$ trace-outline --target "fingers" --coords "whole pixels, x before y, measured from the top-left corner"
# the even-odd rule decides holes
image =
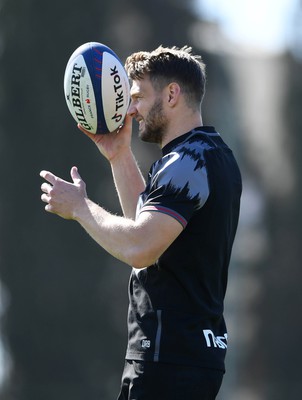
[[[126,115],[122,123],[115,132],[118,133],[121,131],[125,130],[126,129],[131,129],[132,125],[132,117],[127,114]]]
[[[45,182],[41,185],[41,188],[42,192],[47,193],[45,194],[50,194],[52,187],[51,185]]]
[[[40,176],[45,179],[48,183],[44,182],[41,186],[41,189],[44,193],[49,194],[53,187],[56,183],[64,183],[69,184],[69,182],[67,182],[48,171],[43,170],[40,172]],[[78,184],[78,185],[83,182],[83,181],[80,175],[76,166],[72,167],[70,172],[73,183]]]
[[[51,199],[51,195],[52,185],[51,185],[48,183],[44,182],[41,186],[41,189],[43,193],[41,196],[41,200],[45,203],[47,203],[46,207],[45,205],[45,210],[48,211],[50,211],[47,209],[49,209],[48,205]],[[45,172],[47,171],[43,171],[41,172]],[[41,173],[40,175],[42,176]]]
[[[46,180],[48,182],[43,182],[41,186],[42,193],[41,198],[42,202],[46,203],[45,210],[48,212],[52,212],[52,210],[50,202],[52,201],[52,197],[53,185],[58,182],[63,180],[58,177],[52,173],[48,171],[43,170],[40,172],[40,176]]]
[[[77,166],[76,168],[75,166],[71,168],[70,174],[74,184],[80,185],[82,183],[82,179],[78,171]]]
[[[40,172],[40,176],[47,181],[41,184],[41,192],[42,190],[41,198],[42,202],[46,203],[45,208],[47,212],[53,213],[67,219],[72,219],[74,210],[77,205],[80,204],[83,199],[87,197],[86,186],[79,173],[77,167],[73,166],[70,172],[73,182],[69,182],[62,179],[50,172],[44,170]]]
[[[79,124],[77,126],[79,130],[85,134],[87,136],[93,141],[95,142],[98,137],[99,139],[99,136],[103,136],[99,134],[95,134],[88,131]]]
[[[129,114],[126,114],[123,124],[124,126],[128,128],[128,129],[132,127],[132,123],[133,119]]]
[[[51,198],[50,196],[44,193],[41,195],[41,199],[43,202],[48,204],[50,202]]]
[[[53,184],[59,179],[57,176],[48,171],[43,170],[40,172],[40,176],[50,183]]]
[[[132,125],[132,121],[133,119],[130,115],[126,114],[126,115],[123,122],[116,130],[112,132],[108,132],[104,134],[94,134],[88,131],[79,124],[77,126],[79,130],[80,130],[87,136],[95,142],[99,142],[104,135],[107,135],[111,133],[117,133],[124,128],[130,129]]]
[[[80,130],[88,136],[90,137],[94,137],[92,136],[95,135],[85,129],[82,125],[78,123],[77,126],[79,130]]]

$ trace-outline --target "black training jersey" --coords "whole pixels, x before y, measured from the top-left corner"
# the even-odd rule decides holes
[[[201,127],[177,138],[163,148],[163,157],[152,165],[147,185],[139,200],[137,213],[148,211],[165,213],[176,219],[184,228],[181,234],[163,254],[153,266],[140,270],[133,269],[129,284],[129,304],[128,323],[129,337],[126,359],[180,363],[224,370],[224,361],[227,345],[227,333],[223,315],[223,304],[227,282],[228,269],[232,246],[238,222],[241,191],[242,187],[239,169],[231,151],[212,127]]]

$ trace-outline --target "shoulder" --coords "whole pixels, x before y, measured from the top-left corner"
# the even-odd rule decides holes
[[[153,176],[163,175],[170,174],[181,176],[191,172],[197,171],[203,168],[205,164],[205,159],[204,154],[205,150],[210,149],[210,146],[200,138],[192,138],[174,146],[168,153],[164,154],[162,158],[154,165],[153,172]]]

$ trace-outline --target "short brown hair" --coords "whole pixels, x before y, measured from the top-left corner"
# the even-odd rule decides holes
[[[151,52],[143,51],[134,53],[126,59],[125,68],[130,79],[135,80],[140,80],[148,73],[153,86],[157,90],[161,90],[166,85],[172,82],[178,82],[189,106],[192,107],[200,106],[205,92],[206,75],[205,70],[205,65],[202,61],[201,56],[192,54],[192,48],[187,46],[180,48],[175,46],[171,47],[166,47],[160,46]]]

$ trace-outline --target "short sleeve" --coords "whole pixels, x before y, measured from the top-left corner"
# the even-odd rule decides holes
[[[153,166],[150,173],[149,181],[144,192],[141,197],[138,212],[151,211],[161,212],[169,215],[176,219],[185,227],[195,211],[201,208],[205,203],[209,195],[209,189],[206,166],[202,150],[199,148],[186,146],[177,151],[172,152],[166,155]]]

